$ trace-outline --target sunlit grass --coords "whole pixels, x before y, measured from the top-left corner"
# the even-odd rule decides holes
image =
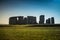
[[[25,27],[29,25],[13,25],[10,27],[0,27],[0,40],[60,40],[60,28],[52,27]]]

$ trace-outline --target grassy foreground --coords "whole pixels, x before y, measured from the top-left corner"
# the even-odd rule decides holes
[[[0,40],[60,40],[60,28],[58,27],[25,27],[29,25],[14,25],[16,26],[12,25],[10,28],[10,25],[8,26],[5,25],[5,27],[0,27]]]

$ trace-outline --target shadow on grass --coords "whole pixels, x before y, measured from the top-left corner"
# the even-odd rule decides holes
[[[60,27],[60,24],[25,24],[27,25],[23,25],[21,26],[29,27]],[[0,27],[11,27],[18,26],[16,25],[0,25]],[[18,25],[19,26],[20,26],[22,25]]]

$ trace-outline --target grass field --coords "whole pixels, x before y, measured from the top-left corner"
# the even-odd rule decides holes
[[[29,27],[29,25],[4,25],[4,27],[1,27],[0,25],[0,40],[60,40],[60,28],[58,27]]]

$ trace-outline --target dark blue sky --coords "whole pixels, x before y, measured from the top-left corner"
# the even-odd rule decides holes
[[[29,16],[36,16],[37,18],[37,23],[39,20],[39,16],[41,15],[45,15],[45,19],[49,18],[50,17],[54,17],[55,19],[55,23],[60,23],[60,17],[59,19],[60,15],[60,0],[3,0],[1,1],[0,2],[0,6],[1,10],[0,8],[1,13],[0,11],[0,16],[1,20],[0,18],[0,24],[8,24],[8,18],[12,16],[26,16],[24,17]]]

